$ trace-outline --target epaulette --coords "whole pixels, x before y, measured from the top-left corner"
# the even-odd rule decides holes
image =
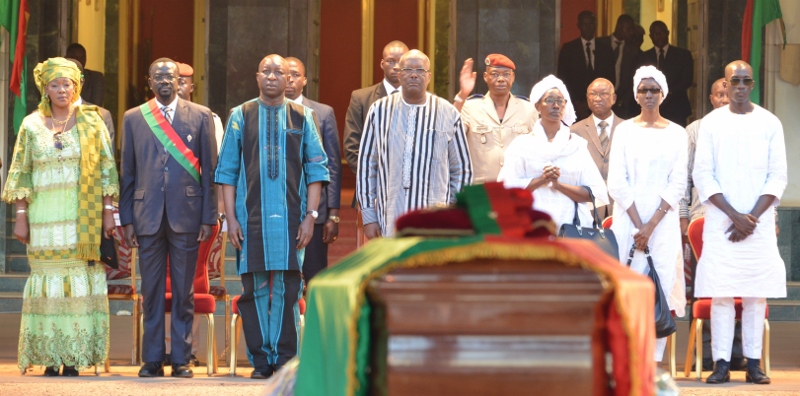
[[[485,97],[483,96],[485,95],[476,93],[477,94],[475,94],[468,96],[467,100],[475,99],[479,99]]]
[[[520,95],[514,95],[516,98],[530,102],[530,99],[528,97]]]

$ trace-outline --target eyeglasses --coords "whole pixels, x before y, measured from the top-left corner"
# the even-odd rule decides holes
[[[749,77],[742,78],[736,77],[732,77],[728,82],[735,86],[740,85],[738,84],[742,83],[746,86],[752,86],[754,83],[754,79],[753,79]]]
[[[557,99],[550,97],[544,99],[544,103],[550,106],[554,105],[562,106],[566,104],[567,103],[567,99]]]
[[[511,78],[513,76],[513,72],[508,71],[503,73],[491,72],[489,74],[490,78],[494,80],[499,79],[497,78],[502,77],[507,80]]]
[[[421,76],[430,72],[428,69],[424,69],[418,68],[419,69],[409,68],[403,68],[398,71],[408,76],[414,75]]]
[[[601,93],[591,92],[587,94],[588,97],[592,99],[599,97],[604,100],[610,98],[611,94],[606,92]]]
[[[155,74],[151,79],[156,82],[171,82],[175,80],[176,76],[175,76],[171,74]]]
[[[638,88],[637,91],[640,94],[647,94],[648,92],[654,95],[659,94],[660,94],[662,90],[659,88]]]

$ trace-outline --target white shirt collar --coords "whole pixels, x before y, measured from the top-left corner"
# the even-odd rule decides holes
[[[383,83],[385,90],[386,88],[387,95],[391,95],[394,90],[397,89],[399,95],[402,91],[402,86],[397,86],[399,87],[395,88],[385,79],[383,79]]]
[[[298,104],[302,104],[303,102],[304,97],[303,94],[301,94],[296,98],[292,100],[292,101]]]
[[[661,50],[662,52],[663,50],[664,54],[665,57],[667,52],[668,54],[668,50],[670,46],[668,42],[663,48],[657,48],[657,56],[660,55]]]
[[[171,116],[174,121],[175,113],[176,115],[177,103],[179,98],[176,94],[176,96],[172,103],[171,103],[167,105],[162,104],[157,98],[155,99],[158,107],[160,109],[165,106],[171,109]]]
[[[599,124],[601,121],[605,121],[608,124],[607,127],[611,127],[613,125],[614,117],[614,113],[612,112],[610,116],[608,118],[604,119],[600,119],[593,114],[592,115],[594,122],[598,135],[600,134],[601,130]],[[610,130],[607,130],[608,133],[610,133]]]
[[[595,45],[595,38],[590,39],[592,40],[587,40],[582,37],[581,36],[582,47],[585,49],[587,43],[590,43],[590,48],[594,49]]]

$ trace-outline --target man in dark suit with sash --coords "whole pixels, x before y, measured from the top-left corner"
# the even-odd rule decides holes
[[[260,62],[256,76],[260,92],[259,96],[231,110],[221,148],[214,182],[222,185],[229,240],[237,250],[237,269],[242,281],[243,291],[238,303],[245,339],[253,368],[251,379],[266,379],[297,354],[300,318],[298,302],[303,289],[301,274],[305,248],[311,240],[318,215],[320,191],[329,180],[327,161],[312,109],[288,100],[284,95],[289,69],[286,60],[278,55],[269,55]]]
[[[212,178],[216,165],[216,142],[211,110],[181,99],[177,97],[179,73],[177,63],[167,58],[160,58],[150,65],[148,83],[156,98],[140,106],[129,110],[124,114],[121,159],[120,219],[128,246],[138,247],[142,280],[144,327],[142,357],[145,363],[139,372],[140,377],[164,376],[162,364],[165,358],[164,323],[167,260],[169,256],[172,293],[171,326],[172,344],[171,357],[173,377],[192,377],[192,372],[187,365],[191,351],[191,332],[194,310],[193,287],[199,244],[211,235],[212,227],[217,221],[217,202]]]

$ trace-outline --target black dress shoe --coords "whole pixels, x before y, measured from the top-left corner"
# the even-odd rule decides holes
[[[173,364],[172,367],[171,377],[188,378],[193,378],[193,373],[191,369],[187,365],[183,364]]]
[[[759,384],[771,384],[771,379],[760,369],[760,359],[748,359],[747,365],[746,378],[746,382],[750,383]]]
[[[163,377],[164,375],[163,365],[159,362],[155,363],[145,363],[141,368],[138,374],[139,377]]]
[[[252,379],[266,379],[270,377],[271,377],[274,372],[273,368],[271,367],[267,367],[265,368],[258,368],[253,370],[250,377]]]
[[[75,366],[64,366],[61,375],[67,377],[75,377],[79,376],[79,372],[73,367]]]
[[[46,367],[44,372],[44,376],[50,376],[50,377],[59,375],[59,367]]]
[[[187,365],[190,367],[199,367],[200,365],[200,363],[196,356],[193,353],[190,357],[190,358]]]
[[[730,382],[730,363],[721,359],[716,362],[714,372],[707,378],[706,383],[713,384],[719,384],[723,383]]]

